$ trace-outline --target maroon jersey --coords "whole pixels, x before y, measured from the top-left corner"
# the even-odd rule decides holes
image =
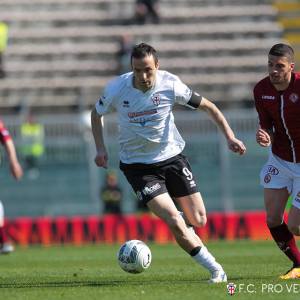
[[[254,95],[255,103],[259,118],[259,121],[262,129],[273,129],[274,133],[274,139],[272,145],[272,152],[283,160],[296,163],[300,163],[300,73],[293,73],[289,86],[284,92],[278,92],[267,77],[258,82],[254,89]]]
[[[11,139],[11,137],[8,130],[5,127],[4,123],[0,120],[0,142],[3,144],[7,142],[7,141]]]

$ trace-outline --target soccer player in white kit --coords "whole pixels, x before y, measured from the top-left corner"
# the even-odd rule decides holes
[[[109,82],[104,92],[92,111],[91,116],[92,129],[97,152],[95,162],[97,166],[107,168],[108,154],[104,144],[102,119],[103,115],[115,110],[117,112],[120,131],[119,137],[120,149],[120,167],[136,194],[138,199],[144,202],[152,212],[166,222],[180,247],[188,253],[199,264],[211,272],[210,283],[227,282],[226,273],[193,230],[192,226],[199,227],[206,225],[206,210],[190,166],[186,158],[182,153],[185,143],[175,125],[172,110],[176,103],[195,109],[203,109],[210,115],[224,135],[227,141],[229,149],[240,154],[244,154],[246,149],[243,143],[237,139],[220,110],[211,102],[193,91],[188,87],[176,76],[166,71],[160,71],[156,50],[148,44],[142,43],[133,48],[131,58],[132,72],[124,74]],[[180,213],[173,202],[175,202],[182,209]]]

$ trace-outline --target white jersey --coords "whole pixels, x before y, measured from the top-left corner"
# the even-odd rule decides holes
[[[127,164],[138,163],[144,163],[146,164],[160,162],[170,158],[182,152],[184,148],[185,144],[175,125],[172,110],[175,103],[192,107],[188,105],[192,92],[177,76],[165,71],[158,70],[157,72],[155,85],[145,93],[133,87],[133,73],[131,72],[121,75],[109,83],[96,105],[97,114],[103,115],[114,110],[117,111],[119,124],[120,161]]]

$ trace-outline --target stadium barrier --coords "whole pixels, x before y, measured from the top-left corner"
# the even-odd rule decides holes
[[[14,219],[7,219],[7,232],[12,241],[19,245],[24,246],[35,244],[46,246],[58,244],[68,244],[81,245],[89,243],[105,243],[107,244],[120,243],[130,239],[138,239],[153,242],[160,244],[175,242],[173,237],[166,224],[158,218],[150,214],[145,213],[140,215],[111,215],[95,216],[95,215],[84,217],[80,216],[68,217],[41,217],[35,218],[25,217],[21,217]],[[197,229],[197,232],[203,240],[213,240],[217,239],[232,240],[242,239],[259,240],[266,240],[271,238],[265,222],[266,217],[264,212],[260,211],[239,213],[238,212],[226,213],[209,213],[207,225],[203,228]]]

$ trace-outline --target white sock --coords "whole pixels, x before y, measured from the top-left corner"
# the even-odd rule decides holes
[[[213,272],[217,270],[222,270],[222,266],[218,263],[216,261],[214,256],[209,252],[205,246],[203,246],[198,253],[194,256],[191,257],[198,263],[207,269],[211,272]]]

